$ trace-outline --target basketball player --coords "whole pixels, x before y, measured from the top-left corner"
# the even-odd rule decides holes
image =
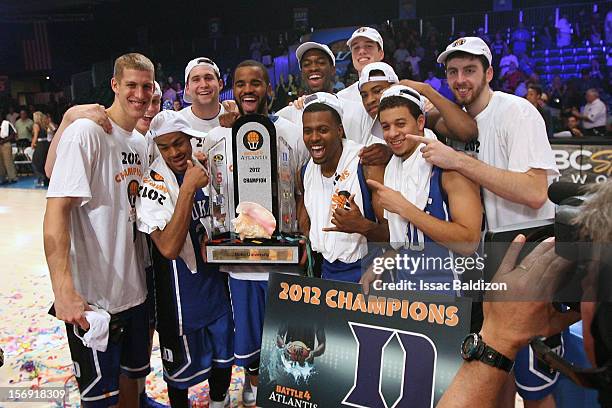
[[[342,99],[340,103],[343,111],[342,121],[345,138],[366,146],[361,153],[362,162],[369,165],[386,164],[391,155],[390,150],[382,143],[382,139],[374,138],[370,131],[373,121],[365,112],[358,99],[352,100]],[[307,95],[319,92],[333,93],[333,89],[335,74],[335,56],[328,46],[314,42],[307,42],[300,45],[296,51],[296,56],[300,64],[302,82],[305,86]],[[296,103],[279,110],[278,115],[302,127],[302,108]]]
[[[152,120],[149,134],[156,144],[160,154],[151,165],[143,183],[137,204],[138,228],[149,235],[154,243],[153,256],[157,324],[164,367],[164,379],[168,385],[168,393],[172,407],[188,407],[188,388],[209,379],[211,407],[222,407],[229,402],[228,390],[233,360],[233,323],[223,277],[216,266],[205,263],[200,250],[203,241],[208,239],[209,198],[202,190],[208,183],[208,174],[192,156],[191,136],[204,138],[207,134],[194,130],[179,112],[163,111]]]
[[[408,80],[399,80],[392,67],[384,62],[375,62],[367,65],[363,68],[358,82],[358,86],[364,108],[373,121],[371,131],[373,135],[382,139],[383,134],[380,122],[377,118],[378,106],[383,91],[393,85],[399,83],[414,89],[427,99],[425,104],[426,112],[426,127],[435,131],[436,134],[447,137],[451,134],[456,134],[455,138],[459,137],[470,139],[477,137],[477,129],[476,122],[456,104],[443,97],[427,84]]]
[[[358,283],[367,262],[368,241],[388,242],[388,231],[386,223],[379,224],[376,219],[383,220],[382,210],[376,214],[371,203],[381,198],[371,194],[366,185],[366,179],[373,179],[383,182],[384,166],[363,166],[358,157],[363,146],[343,138],[342,109],[338,97],[328,93],[319,92],[306,97],[303,118],[304,142],[310,151],[311,159],[301,171],[300,184],[303,196],[298,202],[298,211],[301,231],[310,238],[312,249],[322,255],[321,278]]]
[[[202,132],[207,132],[220,125],[219,119],[226,111],[225,107],[219,102],[219,94],[223,87],[223,81],[221,77],[219,68],[212,59],[205,57],[198,57],[188,62],[185,71],[185,87],[184,100],[191,104],[180,111],[181,113],[190,124],[192,128]],[[192,138],[191,142],[195,151],[202,151],[203,144],[203,140],[198,138]]]
[[[360,76],[364,67],[369,64],[382,61],[384,57],[383,39],[379,32],[375,29],[370,27],[361,27],[354,31],[347,43],[351,53],[353,66]],[[360,101],[359,82],[355,83],[344,89],[338,92],[338,96],[342,99],[354,101]]]
[[[491,90],[489,84],[493,77],[492,56],[487,44],[478,37],[465,37],[452,42],[438,58],[438,62],[445,64],[448,83],[457,101],[477,123],[479,137],[474,141],[467,141],[463,149],[471,155],[458,152],[438,142],[430,142],[423,150],[423,156],[434,165],[446,169],[457,171],[482,187],[487,228],[491,229],[531,221],[548,219],[554,217],[554,204],[547,199],[547,187],[558,174],[553,154],[547,138],[545,124],[537,109],[526,100],[513,95]],[[550,395],[558,378],[528,373],[537,370],[519,362],[518,366],[527,366],[527,370],[516,371],[519,393],[527,400],[539,400],[538,406],[553,406],[554,401]],[[519,354],[519,359],[528,359],[528,350],[526,349]],[[539,388],[538,392],[529,392],[528,388]],[[535,381],[521,379],[524,374]]]
[[[268,278],[268,272],[275,271],[276,267],[258,267],[234,265],[221,267],[222,271],[230,273],[229,282],[235,328],[234,350],[235,364],[245,368],[246,376],[243,391],[243,403],[247,406],[255,406],[258,382],[259,360]],[[235,69],[233,90],[235,101],[241,115],[253,114],[268,115],[267,99],[272,93],[267,68],[257,61],[248,60],[240,63]],[[275,126],[277,137],[283,137],[297,154],[295,155],[298,167],[303,165],[303,159],[308,153],[303,151],[304,145],[298,141],[302,131],[288,120],[275,116],[269,116]],[[226,143],[226,153],[228,166],[229,216],[230,220],[234,218],[233,178],[231,174],[233,161],[232,154],[232,129],[223,127],[218,127],[210,131],[205,147],[209,143],[213,144],[223,139]]]
[[[393,151],[394,156],[385,169],[384,184],[368,180],[368,185],[381,197],[377,203],[383,208],[388,223],[391,247],[398,252],[413,257],[428,258],[455,259],[454,252],[464,255],[472,255],[479,244],[482,211],[478,186],[457,172],[444,171],[427,163],[419,149],[425,140],[436,140],[435,134],[425,126],[424,100],[415,90],[401,85],[394,85],[382,93],[379,109],[379,117],[386,141]],[[436,284],[446,284],[449,289],[443,291],[452,293],[452,280],[459,278],[452,267],[443,265],[439,268],[425,268],[414,270],[397,269],[397,279],[401,281],[421,280]],[[361,282],[366,293],[370,284],[378,277],[371,268],[364,275]],[[384,256],[395,256],[395,252],[391,251]]]
[[[113,105],[107,110],[112,128],[110,135],[95,123],[84,119],[77,120],[66,128],[57,152],[58,159],[51,177],[44,223],[44,237],[45,251],[55,297],[54,305],[56,316],[66,322],[69,345],[84,406],[107,406],[119,403],[123,406],[138,406],[137,379],[145,377],[149,372],[149,341],[147,309],[145,303],[147,294],[141,247],[135,242],[138,238],[135,227],[135,202],[146,166],[146,143],[144,137],[132,134],[137,122],[146,113],[154,91],[154,67],[150,60],[142,55],[132,53],[120,56],[115,62],[111,86],[115,95]],[[84,345],[79,338],[89,328],[88,313],[94,306],[111,314],[111,325],[106,351],[97,351]]]
[[[66,111],[50,146],[49,151],[45,165],[45,171],[48,177],[51,176],[56,157],[56,150],[65,128],[78,119],[89,119],[103,128],[106,133],[111,133],[112,126],[105,108],[101,105],[97,104],[88,104],[84,105],[77,105],[72,107]],[[162,95],[160,85],[155,81],[155,88],[151,102],[144,116],[138,120],[134,132],[138,132],[145,137],[152,119],[161,109],[161,97]],[[154,155],[156,154],[153,142],[147,139],[147,148],[150,164]]]
[[[55,144],[52,150],[53,155],[48,156],[47,162],[45,167],[47,172],[51,175],[56,156],[57,145],[62,136],[63,129],[73,122],[78,119],[89,119],[97,123],[109,134],[112,127],[106,111],[103,106],[96,104],[80,105],[70,108],[63,117],[60,125],[60,129],[54,136]],[[153,140],[147,134],[151,121],[160,110],[162,93],[158,82],[154,81],[155,88],[151,102],[143,117],[139,119],[133,132],[135,136],[141,135],[144,136],[147,144],[148,165],[150,165],[155,157],[159,154]],[[141,241],[147,244],[143,246],[144,262],[146,272],[147,290],[147,301],[149,317],[150,332],[150,346],[152,346],[152,341],[155,328],[154,291],[153,280],[149,247],[149,239]],[[145,394],[145,378],[139,379],[139,386],[141,402],[141,406],[154,406],[154,402]],[[151,354],[151,348],[148,353]]]

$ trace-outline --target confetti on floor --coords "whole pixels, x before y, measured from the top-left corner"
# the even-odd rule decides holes
[[[5,189],[0,196],[0,218],[0,282],[0,317],[0,346],[5,352],[5,364],[0,369],[0,387],[62,387],[67,391],[68,399],[57,403],[0,403],[0,407],[71,407],[80,407],[78,388],[74,376],[63,324],[47,313],[53,299],[52,292],[43,250],[42,233],[42,224],[45,205],[45,191],[31,190]],[[155,336],[151,363],[152,371],[145,382],[148,395],[158,402],[168,404],[166,386],[162,376],[162,367],[157,336]],[[244,372],[235,366],[230,387],[232,407],[239,407]],[[208,383],[203,383],[190,389],[191,407],[208,407]]]

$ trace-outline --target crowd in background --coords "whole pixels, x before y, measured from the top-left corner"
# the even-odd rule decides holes
[[[429,21],[424,21],[422,29],[417,29],[412,21],[404,20],[391,24],[382,24],[377,27],[384,40],[385,61],[395,68],[398,77],[426,82],[450,100],[454,99],[445,77],[442,66],[435,60],[448,42],[467,35],[479,36],[488,44],[493,54],[494,79],[491,83],[492,88],[527,98],[541,113],[546,123],[549,137],[577,137],[610,134],[609,111],[612,92],[610,88],[612,31],[612,10],[604,14],[584,8],[574,22],[562,13],[556,24],[552,15],[539,27],[527,27],[522,23],[508,29],[486,34],[484,27],[475,27],[471,32],[461,31],[454,34],[441,30]],[[9,122],[11,126],[3,124],[0,140],[0,183],[11,183],[17,180],[17,173],[33,172],[38,178],[37,185],[45,186],[48,181],[44,176],[39,161],[46,156],[46,149],[63,114],[72,104],[66,99],[56,100],[52,98],[45,106],[19,106],[16,100],[4,100],[0,106],[1,118]],[[533,49],[559,48],[595,44],[608,45],[607,53],[600,58],[590,58],[589,67],[582,69],[579,76],[562,79],[562,75],[556,75],[548,82],[542,80],[533,58]],[[274,63],[274,58],[288,52],[287,36],[281,35],[270,39],[271,33],[254,36],[244,57],[259,61],[270,68]],[[161,62],[156,66],[156,77],[162,88],[163,109],[179,110],[187,105],[183,99],[184,85],[178,78],[182,78],[182,72],[166,72]],[[305,93],[298,74],[278,77],[270,105],[271,111],[275,112]],[[337,74],[334,90],[338,92],[358,80],[357,72],[350,62],[345,72]],[[232,87],[232,71],[226,67],[221,71],[226,90]],[[585,120],[585,116],[592,111],[597,112],[599,119],[595,122]]]

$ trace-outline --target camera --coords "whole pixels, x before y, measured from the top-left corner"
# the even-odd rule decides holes
[[[549,197],[557,206],[554,219],[527,223],[489,231],[485,237],[485,249],[486,264],[483,277],[489,281],[497,270],[512,240],[519,234],[525,235],[527,241],[519,257],[519,261],[530,252],[541,241],[550,236],[555,236],[555,251],[557,255],[572,262],[574,266],[569,275],[554,295],[553,304],[559,311],[572,310],[580,311],[580,302],[591,302],[596,305],[591,326],[583,329],[591,331],[595,344],[595,355],[597,368],[580,368],[556,354],[545,342],[543,338],[533,338],[531,344],[537,357],[553,369],[562,373],[580,386],[597,389],[599,394],[599,400],[602,407],[612,407],[612,239],[612,212],[609,208],[612,201],[612,180],[601,185],[593,186],[583,186],[572,183],[558,182],[551,185],[548,192]]]

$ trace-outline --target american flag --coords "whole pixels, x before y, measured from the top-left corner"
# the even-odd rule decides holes
[[[46,22],[33,22],[33,39],[24,40],[22,41],[24,61],[24,67],[26,71],[33,71],[50,70],[52,67],[51,55],[49,47]]]

